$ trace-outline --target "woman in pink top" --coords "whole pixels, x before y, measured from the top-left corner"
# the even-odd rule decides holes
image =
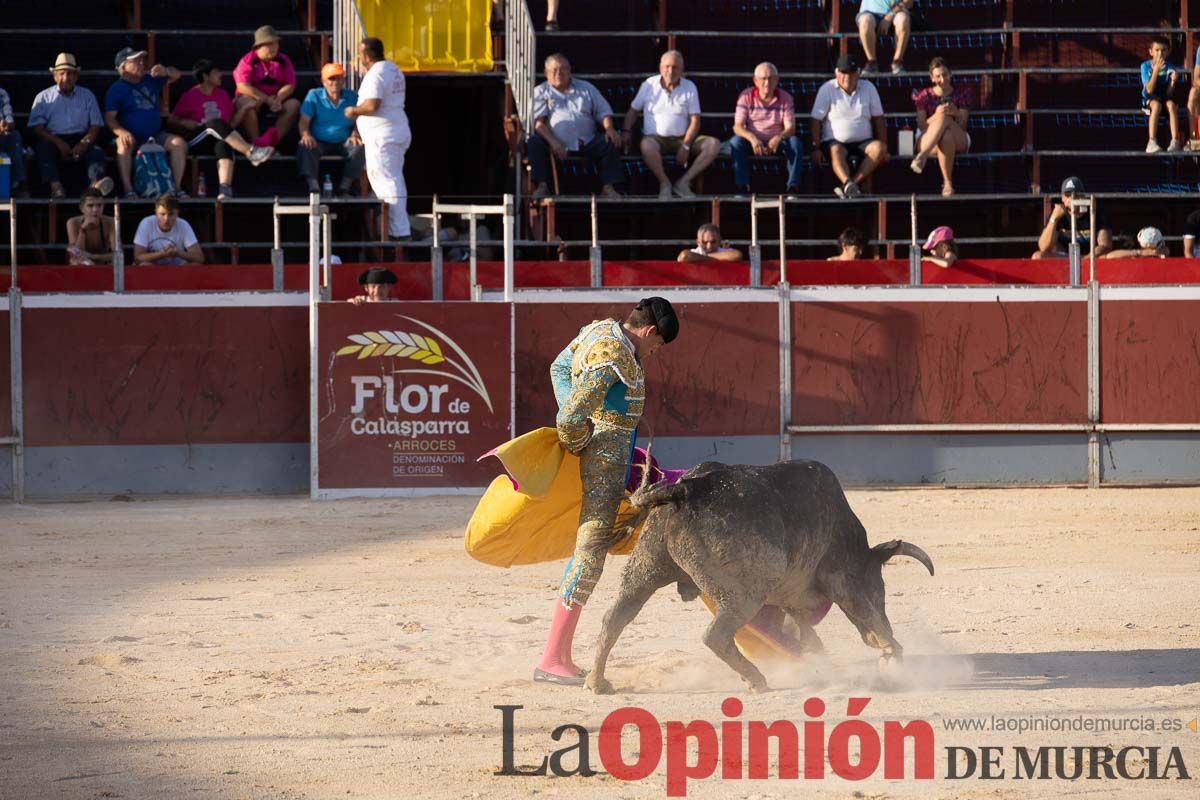
[[[300,103],[294,96],[296,88],[296,72],[288,56],[280,52],[280,38],[272,26],[266,25],[256,29],[253,48],[240,60],[232,75],[237,87],[237,109],[245,114],[243,121],[247,136],[257,145],[277,146],[281,138],[287,134],[298,119]],[[260,135],[260,114],[267,115],[274,114],[275,124]]]
[[[940,56],[930,61],[929,70],[932,86],[913,93],[913,100],[916,107],[918,135],[917,143],[918,151],[911,164],[911,169],[919,174],[923,171],[926,161],[936,152],[943,179],[942,196],[954,195],[952,179],[954,161],[957,154],[969,150],[971,139],[966,130],[971,96],[967,87],[953,87],[950,68]]]
[[[233,127],[237,125],[241,112],[235,114],[233,101],[220,85],[222,75],[220,69],[207,59],[201,59],[192,68],[197,84],[183,94],[177,104],[168,122],[171,129],[190,137],[189,146],[194,154],[208,148],[217,158],[219,190],[218,199],[231,199],[234,164],[231,149],[246,156],[252,165],[257,166],[269,159],[273,153],[273,147],[251,146]]]

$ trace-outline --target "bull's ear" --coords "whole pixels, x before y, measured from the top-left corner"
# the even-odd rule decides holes
[[[926,567],[932,577],[934,573],[934,567],[931,559],[925,551],[914,544],[900,540],[893,540],[876,545],[872,548],[872,552],[881,563],[885,563],[895,556],[904,555],[916,559]]]

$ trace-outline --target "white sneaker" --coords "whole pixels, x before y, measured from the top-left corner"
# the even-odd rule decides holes
[[[658,195],[658,200],[668,200],[672,198],[672,187],[670,183],[660,184]]]
[[[1162,151],[1161,147],[1156,140],[1151,139],[1147,144],[1145,152],[1150,154],[1154,153],[1158,153]]]
[[[1179,141],[1173,139],[1170,143],[1167,148],[1167,153],[1174,153],[1179,152],[1183,149]]]
[[[689,183],[683,180],[679,180],[674,185],[674,191],[677,196],[684,199],[688,199],[696,197],[695,193],[692,190]]]
[[[256,167],[270,159],[274,152],[274,147],[270,146],[252,146],[247,156],[250,163]]]

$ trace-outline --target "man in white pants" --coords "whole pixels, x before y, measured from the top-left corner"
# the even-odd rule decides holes
[[[378,37],[363,38],[358,47],[358,65],[365,74],[358,90],[358,105],[345,109],[346,118],[357,121],[358,130],[364,145],[367,176],[375,195],[388,206],[388,235],[392,241],[407,241],[412,237],[406,208],[407,190],[403,174],[405,154],[411,142],[411,134],[405,110],[405,76],[394,63],[385,59],[383,43]]]

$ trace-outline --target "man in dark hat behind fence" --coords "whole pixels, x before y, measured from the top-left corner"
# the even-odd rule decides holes
[[[387,302],[395,301],[397,299],[390,296],[393,287],[397,282],[397,276],[389,269],[381,267],[372,267],[360,274],[358,281],[363,288],[363,294],[350,298],[349,302],[356,305],[364,303]]]

